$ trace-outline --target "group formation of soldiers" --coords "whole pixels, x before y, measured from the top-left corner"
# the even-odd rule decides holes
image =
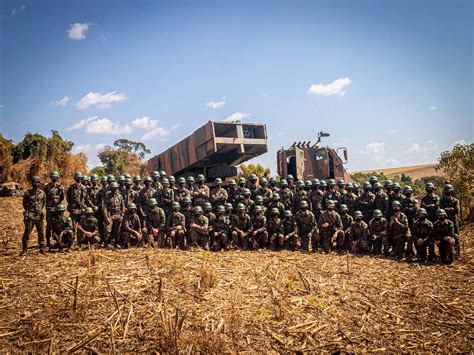
[[[42,184],[38,176],[32,177],[32,188],[25,193],[23,201],[25,229],[22,242],[23,253],[27,253],[30,233],[36,227],[40,252],[44,254],[46,248],[69,251],[75,242],[80,246],[101,245],[105,247],[127,248],[133,246],[149,246],[187,249],[198,248],[216,251],[234,249],[254,250],[264,248],[277,251],[281,249],[310,251],[364,253],[412,261],[415,257],[424,262],[439,260],[450,264],[459,252],[459,204],[451,184],[445,183],[442,198],[435,194],[435,185],[426,183],[426,193],[419,203],[413,195],[412,187],[407,186],[402,190],[399,184],[386,179],[383,185],[373,176],[361,186],[335,179],[306,181],[296,180],[290,175],[282,179],[258,177],[252,174],[247,178],[229,179],[224,186],[221,178],[215,179],[212,190],[206,184],[204,175],[176,178],[157,171],[144,178],[127,174],[116,178],[112,175],[100,178],[96,175],[84,176],[79,172],[74,175],[75,183],[65,189],[59,181],[59,174],[53,170],[50,175],[51,181],[41,189]],[[43,231],[44,207],[46,211],[46,239]]]

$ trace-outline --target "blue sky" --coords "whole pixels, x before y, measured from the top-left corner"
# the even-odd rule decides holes
[[[276,150],[291,145],[292,141],[314,140],[314,132],[325,130],[332,134],[324,142],[332,147],[345,146],[349,149],[349,170],[357,170],[435,162],[441,151],[448,149],[457,141],[473,142],[473,1],[463,1],[109,1],[15,1],[1,0],[0,5],[0,132],[17,143],[28,130],[48,135],[51,129],[59,130],[64,137],[75,142],[75,152],[84,151],[89,157],[91,167],[97,164],[97,151],[119,138],[142,140],[156,155],[209,120],[240,118],[244,121],[266,123],[269,136],[269,152],[256,159],[276,171]]]

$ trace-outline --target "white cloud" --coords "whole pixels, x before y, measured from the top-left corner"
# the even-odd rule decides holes
[[[157,127],[149,131],[144,135],[140,138],[143,140],[149,140],[158,137],[162,138],[170,134],[170,129],[162,127]]]
[[[82,153],[87,154],[89,154],[103,150],[107,145],[104,143],[100,143],[96,144],[90,144],[78,145],[73,147],[72,152],[74,154]]]
[[[211,101],[213,100],[206,102],[206,106],[211,108],[216,109],[222,108],[225,104],[225,100],[219,101]]]
[[[429,110],[433,111],[438,109],[437,106],[429,106],[428,109]]]
[[[458,140],[452,143],[450,147],[450,149],[454,148],[454,146],[458,144],[463,145],[467,144],[465,143],[467,142],[463,139],[459,140]]]
[[[132,128],[130,125],[126,124],[122,126],[117,122],[113,122],[107,118],[102,118],[91,121],[87,124],[85,130],[86,133],[99,134],[99,133],[110,134],[129,134],[132,132]]]
[[[59,107],[63,107],[67,105],[70,100],[71,99],[67,96],[64,96],[63,98],[59,100],[55,100],[51,102],[51,105],[54,106]]]
[[[385,143],[383,142],[373,142],[368,144],[367,144],[364,150],[361,151],[361,153],[366,154],[372,154],[383,153],[385,148]]]
[[[70,25],[70,29],[67,31],[67,35],[70,39],[75,40],[81,40],[86,38],[86,34],[89,29],[90,25],[91,24],[85,23],[75,23]]]
[[[129,98],[123,93],[118,93],[114,91],[105,94],[103,94],[96,92],[90,92],[83,97],[77,102],[75,104],[76,107],[83,110],[93,105],[97,105],[98,108],[109,108],[111,103],[122,102]]]
[[[340,78],[328,84],[323,84],[321,83],[317,84],[313,84],[308,88],[307,94],[320,95],[326,96],[335,95],[344,96],[345,92],[344,88],[345,88],[351,84],[351,79],[347,77],[343,78]]]
[[[21,6],[17,8],[13,8],[11,11],[11,15],[14,16],[22,12],[26,9],[26,6],[25,5],[21,5]]]
[[[132,125],[139,128],[146,129],[152,129],[156,127],[158,120],[153,120],[151,117],[147,116],[143,116],[145,117],[138,118],[132,121]]]
[[[399,133],[400,131],[400,129],[392,129],[387,131],[386,132],[386,133],[391,134]]]
[[[242,120],[250,116],[251,115],[250,113],[240,112],[236,112],[227,117],[227,118],[223,120],[229,122],[235,121]]]
[[[89,116],[89,117],[81,119],[80,121],[71,126],[67,128],[66,127],[66,131],[71,131],[76,130],[81,128],[90,122],[96,119],[98,119],[98,116]]]
[[[439,148],[438,143],[434,140],[427,140],[424,145],[421,145],[417,143],[413,143],[411,147],[409,148],[408,148],[407,152],[414,153],[422,153],[426,152],[437,151]]]

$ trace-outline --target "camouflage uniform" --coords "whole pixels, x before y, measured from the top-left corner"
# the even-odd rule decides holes
[[[329,189],[331,190],[326,191],[323,196],[323,202],[322,200],[323,209],[326,210],[327,208],[328,201],[332,200],[333,201],[339,201],[341,197],[341,194],[337,191],[333,189]]]
[[[205,250],[209,250],[209,236],[208,232],[209,222],[207,217],[203,215],[198,216],[194,215],[191,222],[190,231],[190,238],[193,246],[197,246],[200,244]]]
[[[338,205],[345,204],[348,208],[348,214],[352,216],[354,213],[358,208],[358,197],[354,193],[349,191],[341,197],[340,204]]]
[[[65,247],[69,250],[72,246],[74,241],[73,222],[71,218],[63,215],[57,215],[57,213],[53,219],[52,226],[53,239],[57,242],[59,250],[61,250]]]
[[[99,226],[97,218],[92,214],[84,214],[81,218],[78,224],[77,233],[77,240],[79,245],[86,244],[91,244],[91,245],[95,244],[100,243],[99,230]],[[91,236],[87,236],[83,231],[88,232],[93,234]]]
[[[439,206],[440,200],[439,196],[433,193],[431,194],[427,194],[423,197],[419,206],[426,209],[428,215],[428,219],[432,222],[436,221],[436,211],[438,210]]]
[[[373,250],[373,255],[381,255],[382,251],[382,244],[384,248],[384,253],[387,257],[390,245],[387,241],[388,221],[382,217],[378,219],[374,217],[369,223],[369,230],[372,242]]]
[[[279,193],[280,195],[280,200],[283,204],[285,206],[285,210],[293,210],[293,195],[292,191],[288,188],[282,188]]]
[[[418,203],[417,199],[411,196],[405,198],[401,201],[402,209],[402,211],[407,217],[410,230],[412,230],[413,222],[414,221],[417,209]]]
[[[165,185],[161,190],[156,191],[155,196],[156,199],[160,207],[164,210],[167,215],[171,212],[172,208],[172,204],[174,201],[174,190],[168,186]]]
[[[156,192],[156,190],[150,186],[145,186],[140,192],[138,198],[138,206],[137,204],[138,213],[141,219],[142,223],[142,224],[146,224],[146,216],[148,212],[149,206],[149,200],[155,196]]]
[[[248,247],[249,237],[253,230],[252,222],[250,216],[246,213],[241,214],[237,214],[234,218],[232,226],[232,240],[234,245],[241,245],[244,250]]]
[[[271,199],[273,194],[272,190],[269,187],[265,186],[264,187],[260,187],[260,188],[256,194],[262,196],[264,206],[267,206]]]
[[[177,190],[175,192],[175,201],[179,202],[181,205],[183,204],[185,199],[187,198],[191,199],[191,194],[189,190],[186,187],[182,186],[178,186]]]
[[[66,197],[67,203],[67,209],[73,222],[74,232],[75,230],[75,224],[78,223],[82,215],[84,209],[87,205],[87,188],[83,184],[79,183],[74,183],[68,188]]]
[[[114,193],[113,189],[107,195],[105,203],[105,223],[106,221],[105,230],[105,243],[108,244],[113,242],[116,247],[119,242],[120,236],[121,223],[125,211],[125,207],[123,199],[121,195],[117,189]]]
[[[390,235],[391,241],[394,247],[394,254],[396,258],[401,259],[403,258],[404,251],[405,247],[405,243],[408,242],[408,247],[406,252],[407,258],[411,258],[412,252],[409,248],[413,244],[409,242],[412,240],[408,224],[408,219],[404,213],[401,212],[397,215],[393,214],[390,220],[388,230]]]
[[[349,235],[350,233],[350,239],[353,246],[353,250],[358,253],[365,253],[369,252],[370,248],[369,231],[367,224],[363,221],[359,222],[355,221],[351,224]]]
[[[125,206],[127,206],[132,203],[139,205],[138,193],[133,190],[129,187],[126,188],[126,189],[122,191],[122,195],[124,202]]]
[[[132,210],[128,210],[125,214],[123,218],[122,225],[122,240],[121,244],[126,248],[130,246],[137,246],[141,245],[142,241],[142,228],[140,219],[137,213]],[[138,233],[138,237],[136,234],[134,233]]]
[[[268,220],[268,227],[269,243],[271,250],[280,250],[284,248],[285,237],[283,225],[282,221],[279,216],[272,216],[272,218]]]
[[[450,237],[454,242],[454,223],[448,219],[443,220],[445,221],[436,220],[433,225],[433,237],[434,243],[438,248],[440,256],[442,262],[447,263],[452,263],[454,260],[454,248],[453,243],[448,242],[444,238]]]
[[[147,241],[150,245],[159,247],[163,247],[165,243],[164,239],[165,235],[166,223],[166,216],[165,212],[161,207],[157,206],[151,206],[148,210],[146,217],[146,227]]]
[[[382,213],[385,218],[389,217],[388,216],[390,207],[389,206],[389,199],[387,195],[383,190],[380,190],[374,193],[375,198],[374,199],[374,210],[379,209]]]
[[[228,216],[224,214],[225,215],[218,215],[214,221],[212,228],[212,248],[215,252],[223,249],[227,249],[229,245],[229,240],[231,229],[231,225],[230,220]]]
[[[43,211],[46,204],[46,196],[44,192],[38,188],[39,189],[31,189],[27,190],[23,197],[24,219],[24,223],[25,227],[22,239],[22,244],[23,252],[26,252],[28,247],[29,237],[34,227],[35,227],[38,235],[38,242],[40,251],[44,252],[44,248]]]
[[[375,196],[372,192],[368,191],[364,191],[358,198],[358,202],[357,203],[358,207],[357,209],[362,212],[363,216],[363,220],[367,223],[372,218],[374,207]]]
[[[338,247],[342,247],[344,240],[344,234],[342,230],[342,222],[340,216],[336,211],[332,210],[327,210],[322,212],[318,220],[319,233],[322,250],[327,253],[331,250],[333,238],[337,241]],[[313,243],[313,247],[316,251],[317,247],[317,244]],[[325,226],[326,222],[329,225]]]
[[[447,215],[447,217],[452,223],[453,221],[454,229],[454,233],[457,234],[459,233],[459,212],[460,214],[459,200],[456,198],[452,196],[448,196],[444,195],[445,196],[442,196],[439,202],[439,208],[444,209]]]
[[[317,241],[312,243],[317,246],[318,233],[318,229],[316,221],[314,215],[311,211],[307,210],[301,210],[296,213],[295,219],[297,226],[297,233],[301,240],[302,247],[305,251],[309,251],[309,247],[311,243],[312,237]]]
[[[267,221],[266,217],[262,214],[254,216],[252,226],[253,224],[253,230],[251,236],[251,244],[248,246],[254,250],[261,248],[266,247],[268,243],[268,238],[269,234],[267,228]]]
[[[255,202],[248,197],[240,200],[240,203],[244,204],[246,211],[249,215],[253,210],[255,205]]]
[[[389,206],[391,207],[393,206],[393,202],[396,201],[400,202],[401,205],[404,199],[405,198],[402,193],[398,192],[398,193],[393,191],[392,192],[389,196]],[[393,214],[394,213],[392,207],[391,209],[390,207],[388,216],[391,217]],[[387,219],[389,219],[388,217]]]
[[[186,249],[186,219],[183,213],[176,211],[172,211],[168,218],[167,224],[168,238],[167,244],[168,244],[173,248],[178,246],[182,249]]]
[[[193,200],[194,202],[194,206],[203,206],[204,203],[209,201],[209,197],[210,193],[209,194],[209,189],[206,185],[202,184],[203,185],[195,184],[192,193]]]
[[[282,222],[283,232],[285,243],[285,247],[290,250],[294,251],[298,249],[301,245],[301,243],[297,233],[297,227],[296,222],[293,216],[289,217],[285,217],[285,218]]]
[[[64,187],[60,183],[51,181],[45,186],[44,190],[46,197],[46,243],[49,248],[50,246],[50,240],[52,232],[52,220],[54,216],[54,208],[59,204],[61,204],[65,197]]]
[[[418,258],[422,261],[426,261],[427,253],[427,249],[429,246],[429,244],[433,242],[432,238],[433,230],[433,223],[426,218],[425,220],[415,219],[412,229],[413,239]]]
[[[338,248],[338,252],[340,253],[344,252],[344,250],[350,251],[352,250],[352,246],[350,240],[350,228],[353,222],[353,217],[348,213],[342,213],[342,211],[340,215],[342,226],[342,230],[344,237],[344,241],[342,244],[341,241],[337,241]]]
[[[299,211],[300,209],[300,204],[303,200],[307,202],[309,207],[309,210],[311,210],[311,202],[307,193],[305,190],[301,189],[302,190],[298,190],[294,193],[293,200],[293,210],[295,211]]]
[[[213,206],[216,207],[219,205],[223,205],[227,202],[228,196],[227,192],[224,188],[220,187],[215,189],[211,191],[210,201]]]

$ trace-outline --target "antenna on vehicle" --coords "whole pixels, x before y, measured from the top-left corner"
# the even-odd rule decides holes
[[[316,147],[321,141],[321,138],[325,137],[329,137],[330,135],[329,133],[322,131],[320,131],[317,135],[317,142],[315,144]]]

